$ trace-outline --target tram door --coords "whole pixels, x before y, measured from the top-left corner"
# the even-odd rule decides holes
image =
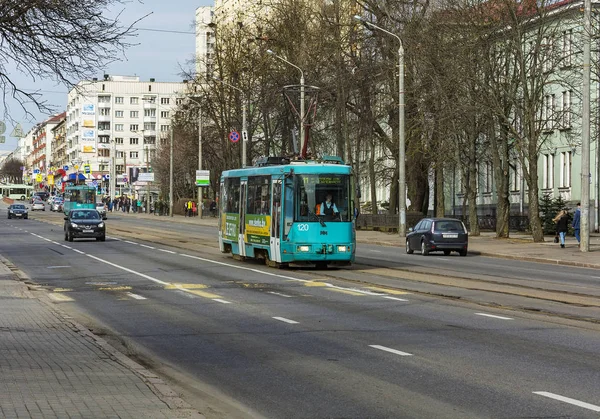
[[[240,215],[239,220],[238,243],[239,251],[241,256],[246,256],[246,247],[244,238],[245,234],[245,216],[247,205],[246,201],[247,199],[247,180],[241,180],[240,187],[240,209],[239,207]]]
[[[272,187],[272,198],[270,238],[270,259],[276,262],[281,262],[281,242],[280,238],[281,232],[281,218],[282,220],[281,208],[282,180],[273,180]]]

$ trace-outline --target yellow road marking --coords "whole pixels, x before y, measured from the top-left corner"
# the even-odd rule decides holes
[[[371,290],[388,294],[397,295],[401,295],[410,294],[409,292],[396,290],[389,289],[376,287],[373,287],[369,286],[371,287],[366,287],[366,288]]]
[[[73,291],[73,289],[67,288],[56,288],[52,290],[54,291],[52,292],[68,292]]]
[[[307,282],[303,282],[304,286],[309,287],[326,287],[327,285],[326,283],[318,281],[311,281]]]
[[[164,289],[184,289],[188,290],[199,289],[203,289],[208,288],[208,286],[203,284],[181,284],[173,283],[175,284],[170,284],[165,286]]]
[[[366,294],[349,290],[334,288],[327,288],[327,290],[355,296],[360,296],[364,297]]]
[[[219,295],[206,292],[202,291],[194,290],[186,290],[184,291],[201,297],[212,299],[217,299],[222,297]]]
[[[72,298],[62,294],[49,293],[51,294],[48,294],[49,298],[55,301],[64,302],[70,301],[74,301]]]
[[[98,290],[107,291],[119,291],[130,290],[133,288],[130,286],[116,286],[112,287],[99,287]]]

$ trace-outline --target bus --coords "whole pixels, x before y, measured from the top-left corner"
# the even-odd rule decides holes
[[[355,259],[356,244],[353,178],[351,168],[336,157],[321,161],[311,160],[292,161],[276,157],[262,158],[254,167],[223,171],[220,182],[221,197],[219,207],[221,215],[219,230],[219,245],[221,252],[232,254],[235,259],[255,258],[264,260],[267,265],[273,267],[285,267],[291,265],[314,265],[321,269],[331,265],[350,265]],[[324,214],[320,207],[328,195],[332,195],[335,210]]]
[[[70,185],[65,188],[64,196],[63,211],[66,216],[71,209],[78,209],[83,208],[96,209],[96,194],[97,190],[95,187],[86,185]]]
[[[26,184],[2,184],[1,187],[3,197],[15,200],[25,201],[29,199],[33,192],[33,186]]]

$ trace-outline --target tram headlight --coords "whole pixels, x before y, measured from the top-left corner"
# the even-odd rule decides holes
[[[300,245],[302,246],[297,246],[297,251],[300,252],[309,252],[310,250],[310,246],[306,245]]]
[[[349,249],[349,247],[344,245],[339,245],[337,248],[338,252],[347,252]]]

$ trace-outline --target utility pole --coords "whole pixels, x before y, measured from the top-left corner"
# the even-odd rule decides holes
[[[173,127],[171,121],[170,132],[170,166],[169,189],[169,216],[172,217],[174,216],[173,211]]]
[[[199,121],[199,145],[198,150],[199,170],[202,170],[202,131],[203,125],[202,112],[202,108],[198,105]],[[198,195],[197,210],[201,219],[202,217],[202,206],[203,196],[202,187],[198,185],[197,190]]]
[[[145,210],[146,214],[149,214],[150,200],[150,183],[148,180],[146,183],[146,201]],[[147,144],[146,146],[146,171],[148,177],[149,175],[149,148]]]
[[[589,223],[590,209],[589,211],[590,181],[590,67],[591,45],[591,0],[584,0],[584,26],[583,37],[584,41],[583,50],[583,87],[582,96],[582,142],[581,165],[581,203],[580,234],[581,238],[580,247],[580,252],[589,252],[589,240],[590,234]]]

